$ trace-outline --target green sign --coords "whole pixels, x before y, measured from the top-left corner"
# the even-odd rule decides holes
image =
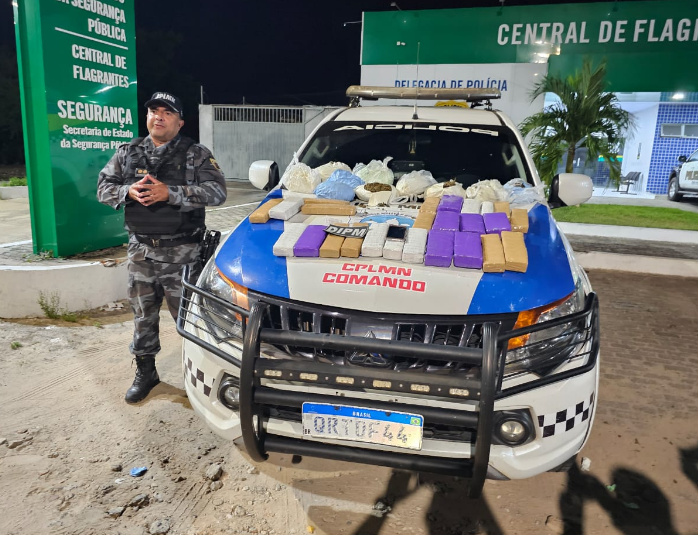
[[[586,55],[598,60],[606,56],[609,64],[609,81],[613,91],[698,91],[698,78],[693,67],[698,56],[698,0],[663,0],[655,1],[497,7],[485,8],[365,13],[363,26],[362,65],[401,65],[418,63],[434,64],[549,63],[549,73],[566,75],[574,71]]]
[[[133,0],[16,0],[14,6],[26,157],[30,199],[34,252],[51,251],[54,256],[66,256],[121,244],[126,241],[122,213],[100,204],[96,200],[97,175],[120,144],[127,142],[137,135],[135,31]]]

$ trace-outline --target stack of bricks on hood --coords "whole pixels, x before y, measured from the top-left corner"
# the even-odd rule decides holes
[[[508,202],[482,202],[457,196],[446,196],[425,198],[413,225],[401,238],[389,237],[390,224],[372,222],[364,238],[346,238],[326,233],[324,225],[286,222],[283,232],[272,249],[276,256],[289,257],[295,256],[329,258],[350,257],[382,258],[429,266],[474,269],[497,273],[508,271],[527,272],[528,256],[523,234],[529,231],[528,211],[524,209],[511,209]],[[357,209],[351,202],[307,197],[303,198],[271,199],[260,206],[250,216],[250,223],[263,224],[272,219],[287,221],[297,215],[355,216]]]

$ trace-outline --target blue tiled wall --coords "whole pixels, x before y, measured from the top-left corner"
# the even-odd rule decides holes
[[[698,138],[683,138],[661,137],[661,125],[666,123],[679,124],[687,123],[692,124],[698,124],[698,104],[660,104],[659,108],[654,140],[646,187],[646,191],[657,194],[666,194],[671,169],[678,163],[678,156],[683,155],[688,156],[698,148]]]

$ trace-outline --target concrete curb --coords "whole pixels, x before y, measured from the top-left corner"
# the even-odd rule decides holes
[[[0,188],[0,200],[5,200],[21,198],[28,198],[28,186],[4,186]]]
[[[60,308],[70,311],[84,310],[98,307],[107,303],[127,298],[127,285],[128,275],[125,261],[121,261],[111,267],[106,267],[101,262],[96,262],[59,266],[8,266],[0,267],[0,318],[20,318],[44,315],[38,302],[41,292],[49,299],[54,295],[58,296]]]
[[[582,267],[586,270],[603,270],[642,274],[646,274],[692,278],[698,278],[698,260],[650,257],[637,255],[618,254],[599,252],[589,252],[587,253],[575,253],[575,256]]]

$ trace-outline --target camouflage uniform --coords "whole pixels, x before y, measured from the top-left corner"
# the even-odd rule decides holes
[[[159,311],[164,297],[172,317],[176,320],[181,292],[181,272],[184,265],[189,265],[194,278],[200,273],[200,243],[189,243],[167,247],[156,247],[138,241],[135,234],[130,231],[128,247],[128,295],[134,315],[134,334],[130,349],[136,357],[153,356],[160,351],[159,332]],[[227,195],[224,177],[210,151],[202,145],[194,144],[188,149],[186,163],[187,186],[169,186],[170,191],[168,204],[180,207],[183,212],[207,206],[216,206],[225,202]],[[99,201],[118,210],[127,203],[136,202],[127,197],[130,183],[124,173],[129,144],[123,144],[99,174],[97,193]],[[156,148],[149,135],[138,144],[144,150],[149,165],[156,166],[170,151],[174,150],[182,138],[178,136],[166,144]],[[191,232],[159,236],[162,239],[173,240],[191,234]]]

